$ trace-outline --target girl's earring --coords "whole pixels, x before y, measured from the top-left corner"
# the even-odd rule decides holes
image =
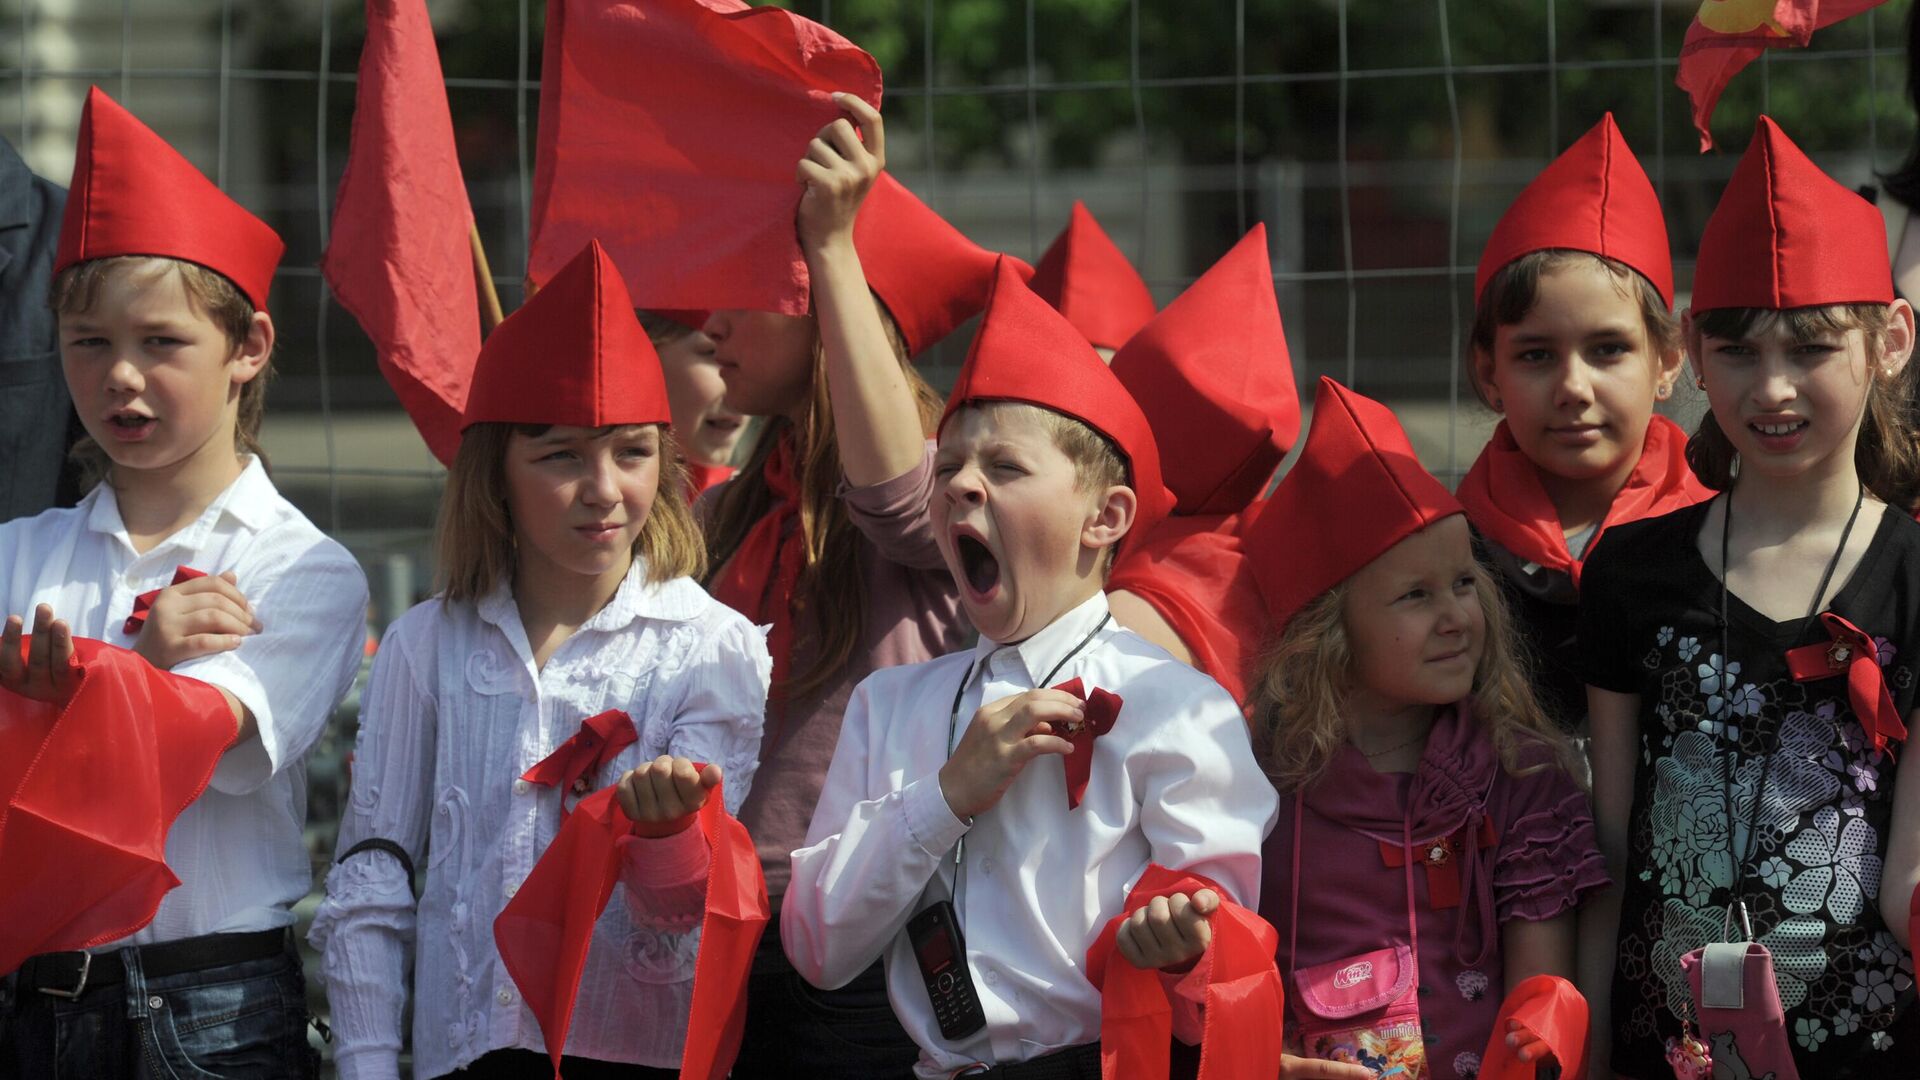
[[[1657,385],[1656,394],[1657,400],[1668,400],[1672,393],[1672,386],[1670,382],[1662,381]]]
[[[1490,403],[1490,407],[1496,412],[1503,412],[1503,399],[1496,397]]]
[[[1703,391],[1706,390],[1706,384],[1704,380],[1704,377],[1696,375],[1694,381],[1697,388]]]

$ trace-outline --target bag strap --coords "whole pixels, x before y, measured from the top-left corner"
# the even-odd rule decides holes
[[[1291,850],[1289,942],[1289,975],[1297,966],[1297,949],[1299,902],[1301,888],[1300,857],[1302,826],[1305,811],[1304,788],[1296,791]],[[1418,985],[1418,937],[1413,874],[1413,846],[1410,829],[1410,819],[1403,816],[1402,842],[1403,852],[1402,866],[1411,951],[1413,955],[1415,984]],[[1916,904],[1920,904],[1920,890],[1916,890]]]

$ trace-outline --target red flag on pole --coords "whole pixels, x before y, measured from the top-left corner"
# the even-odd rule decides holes
[[[1714,146],[1709,124],[1719,96],[1731,79],[1767,47],[1806,47],[1814,32],[1879,5],[1885,0],[1702,0],[1681,47],[1676,84],[1692,98],[1694,126],[1700,132],[1702,153]]]
[[[377,345],[380,368],[435,456],[449,465],[460,441],[460,419],[481,338],[471,235],[474,221],[459,165],[443,78],[425,0],[366,0],[367,39],[361,56],[349,159],[336,200],[330,241],[320,266],[335,295]]]
[[[842,90],[880,106],[882,74],[873,58],[828,28],[778,8],[749,8],[735,0],[651,0],[647,3],[553,0],[548,5],[528,275],[541,283],[590,240],[598,239],[616,260],[636,305],[650,310],[744,308],[803,315],[808,310],[809,278],[793,225],[802,188],[794,171],[816,132],[842,114],[829,95]]]

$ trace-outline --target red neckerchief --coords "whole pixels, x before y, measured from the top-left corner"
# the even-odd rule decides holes
[[[1516,1019],[1546,1042],[1561,1068],[1560,1075],[1575,1080],[1584,1076],[1589,1010],[1587,1001],[1567,979],[1550,975],[1535,975],[1519,983],[1508,993],[1500,1009],[1480,1065],[1479,1080],[1534,1080],[1539,1062],[1521,1062],[1506,1044],[1509,1019]]]
[[[1786,656],[1791,675],[1797,683],[1846,675],[1850,706],[1876,751],[1891,753],[1891,743],[1904,741],[1908,733],[1887,685],[1878,657],[1878,646],[1873,637],[1836,613],[1824,612],[1819,617],[1833,639],[1830,643],[1817,643],[1788,650]]]
[[[565,814],[567,794],[585,795],[588,776],[616,757],[623,749],[637,742],[637,733],[629,714],[620,710],[606,710],[582,721],[578,732],[566,740],[553,752],[522,774],[521,779],[539,785],[559,788],[562,792],[562,809]]]
[[[1108,592],[1128,591],[1141,598],[1165,619],[1193,655],[1195,667],[1217,680],[1241,705],[1247,700],[1247,666],[1267,631],[1267,614],[1238,534],[1242,515],[1172,515],[1117,558],[1106,587]]]
[[[778,704],[784,700],[784,686],[791,673],[791,652],[794,635],[792,599],[806,561],[805,540],[797,526],[798,498],[794,442],[790,431],[780,435],[774,451],[767,457],[762,474],[774,501],[766,513],[752,526],[735,552],[713,580],[710,591],[718,601],[748,617],[755,625],[772,625],[768,643],[773,663],[769,702]]]
[[[1518,558],[1570,576],[1577,587],[1583,563],[1569,552],[1558,515],[1539,478],[1538,467],[1518,447],[1504,419],[1455,492],[1475,529]],[[1651,418],[1640,457],[1585,550],[1589,553],[1607,527],[1663,514],[1703,501],[1714,494],[1694,476],[1685,459],[1686,433],[1669,419],[1656,415]]]
[[[152,606],[163,589],[155,589],[138,594],[135,599],[132,611],[123,624],[123,633],[129,636],[137,636],[142,630],[149,616]],[[176,567],[176,572],[168,587],[207,576],[205,572],[183,565]]]
[[[709,465],[688,461],[686,467],[688,482],[688,500],[690,504],[707,490],[734,476],[737,470],[731,465]]]
[[[619,841],[632,833],[632,823],[615,802],[614,788],[604,788],[582,801],[494,923],[494,937],[504,965],[540,1025],[556,1079],[594,927],[609,900],[626,856]],[[713,788],[696,820],[709,845],[710,864],[686,1040],[681,1054],[680,1077],[719,1080],[727,1075],[737,1054],[744,1025],[746,979],[770,910],[759,860],[746,828],[724,810],[723,786]]]
[[[1102,991],[1100,1038],[1103,1080],[1164,1080],[1168,1076],[1172,1027],[1171,1007],[1159,971],[1139,968],[1117,955],[1117,930],[1128,916],[1157,897],[1212,888],[1222,901],[1210,921],[1213,940],[1197,964],[1205,966],[1206,987],[1198,1080],[1270,1080],[1280,1073],[1285,992],[1276,966],[1277,932],[1256,914],[1234,902],[1227,891],[1205,877],[1150,864],[1126,899],[1122,913],[1109,921],[1085,957],[1087,979]]]
[[[155,668],[134,653],[89,639],[74,639],[80,685],[64,704],[45,703],[0,690],[0,841],[0,971],[15,971],[28,956],[44,952],[82,949],[119,939],[149,924],[165,894],[181,882],[165,862],[165,840],[172,823],[202,793],[235,733],[234,715],[218,688]]]
[[[1090,692],[1084,689],[1081,679],[1077,677],[1052,688],[1067,693],[1085,702],[1084,719],[1076,730],[1062,733],[1074,748],[1065,760],[1068,811],[1076,810],[1082,800],[1089,782],[1095,740],[1110,731],[1117,719],[1123,703],[1119,696],[1097,687]]]

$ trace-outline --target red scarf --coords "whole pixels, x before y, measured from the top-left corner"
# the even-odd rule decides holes
[[[736,469],[730,465],[709,465],[688,461],[686,465],[688,481],[688,500],[690,504],[704,492],[735,475]]]
[[[582,721],[579,731],[567,739],[553,752],[522,774],[521,779],[531,783],[560,789],[563,815],[568,813],[566,800],[569,794],[585,795],[589,776],[637,741],[637,734],[630,716],[622,710],[609,709]]]
[[[1892,755],[1892,744],[1905,741],[1908,735],[1902,717],[1888,687],[1878,655],[1878,645],[1873,637],[1838,614],[1828,611],[1819,616],[1833,640],[1825,644],[1818,643],[1787,650],[1786,659],[1795,682],[1815,681],[1842,675],[1847,677],[1851,709],[1876,751]]]
[[[1227,891],[1204,877],[1150,864],[1125,901],[1123,912],[1108,923],[1086,955],[1087,978],[1102,991],[1101,1046],[1103,1080],[1165,1080],[1169,1073],[1172,1011],[1159,971],[1139,968],[1117,955],[1117,931],[1127,916],[1157,897],[1212,888],[1222,900],[1210,921],[1212,941],[1199,964],[1207,966],[1203,1029],[1198,1080],[1271,1080],[1280,1073],[1284,990],[1275,963],[1277,932],[1258,915],[1232,901]]]
[[[538,1021],[558,1080],[560,1063],[594,927],[609,900],[625,854],[619,841],[631,834],[632,823],[617,805],[611,786],[583,799],[494,924],[494,937],[504,965]],[[738,1051],[744,1025],[746,980],[770,908],[755,846],[742,825],[724,811],[723,785],[714,787],[696,820],[709,845],[710,865],[686,1040],[679,1069],[682,1080],[719,1080],[729,1072]]]
[[[123,625],[123,634],[130,636],[137,636],[142,632],[150,614],[152,607],[163,589],[155,589],[138,594],[135,598],[132,610]],[[168,587],[207,576],[205,572],[180,564]]]
[[[1139,543],[1123,550],[1109,576],[1107,592],[1127,591],[1141,598],[1165,619],[1193,654],[1194,666],[1220,683],[1242,705],[1248,696],[1246,667],[1260,644],[1267,625],[1266,613],[1238,535],[1241,515],[1169,516]]]
[[[1557,512],[1539,478],[1538,466],[1519,449],[1505,419],[1455,492],[1475,529],[1520,559],[1569,575],[1577,587],[1583,563],[1569,552]],[[1714,493],[1695,477],[1685,459],[1686,433],[1669,419],[1656,415],[1651,418],[1640,457],[1585,550],[1590,553],[1606,527],[1660,515],[1703,501]]]
[[[12,971],[34,953],[88,948],[126,936],[150,923],[165,893],[181,883],[165,862],[165,840],[172,823],[202,793],[235,733],[234,715],[220,691],[206,683],[155,669],[137,654],[90,639],[74,640],[80,684],[65,704],[45,703],[0,690],[0,852],[0,972]]]
[[[794,462],[795,450],[791,432],[781,434],[773,452],[767,457],[762,473],[774,503],[747,533],[737,550],[714,578],[710,590],[715,599],[748,617],[755,625],[772,625],[768,643],[773,663],[769,702],[784,702],[784,686],[791,673],[791,652],[794,635],[792,608],[793,595],[806,561],[805,541],[798,527],[798,488]]]
[[[1547,1043],[1561,1067],[1560,1075],[1569,1080],[1581,1080],[1585,1075],[1585,1056],[1590,1012],[1587,1001],[1569,981],[1558,976],[1535,975],[1519,983],[1508,993],[1497,1016],[1478,1074],[1481,1080],[1534,1080],[1539,1062],[1521,1062],[1506,1044],[1509,1019],[1517,1019]]]

